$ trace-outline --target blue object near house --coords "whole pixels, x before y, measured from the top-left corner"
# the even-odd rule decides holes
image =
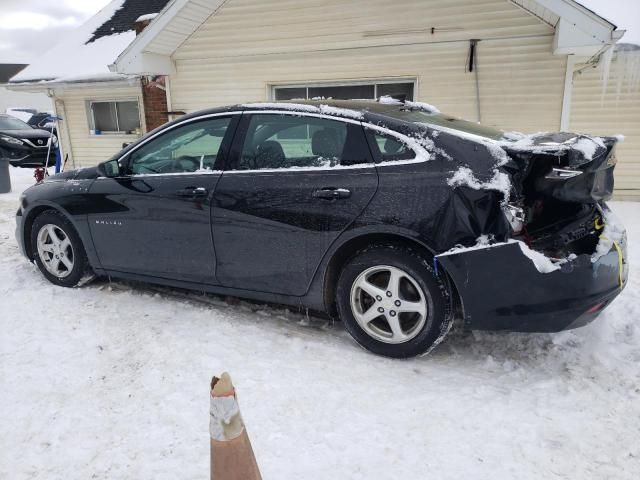
[[[61,153],[59,147],[55,147],[55,173],[60,173],[60,172],[62,168],[62,164]]]

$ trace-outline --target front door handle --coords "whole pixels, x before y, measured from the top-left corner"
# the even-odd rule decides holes
[[[178,196],[185,197],[206,197],[208,192],[206,188],[202,187],[188,187],[177,191]]]
[[[313,198],[330,199],[330,200],[339,199],[345,199],[351,197],[351,191],[347,189],[341,188],[336,188],[330,187],[316,190],[312,193]]]

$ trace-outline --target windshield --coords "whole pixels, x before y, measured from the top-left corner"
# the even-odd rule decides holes
[[[16,118],[8,116],[0,116],[0,130],[19,130],[32,129],[29,125],[22,121]]]

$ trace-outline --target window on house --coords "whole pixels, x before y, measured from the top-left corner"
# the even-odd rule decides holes
[[[399,100],[414,100],[414,82],[408,82],[388,83],[384,82],[374,83],[334,85],[298,86],[281,86],[274,87],[274,98],[278,101],[300,99],[309,99],[320,98],[340,100],[359,99],[376,99],[382,96],[388,95]]]
[[[136,133],[136,129],[140,129],[140,114],[137,100],[126,100],[122,101],[92,101],[89,105],[89,109],[91,129],[94,134],[111,133],[118,133],[131,134]]]

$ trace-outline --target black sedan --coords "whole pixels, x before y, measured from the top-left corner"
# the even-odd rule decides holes
[[[616,139],[564,134],[527,136],[507,133],[450,117],[425,104],[387,100],[374,101],[247,104],[192,113],[154,130],[99,166],[56,175],[24,192],[17,215],[17,237],[26,257],[35,261],[45,277],[57,285],[74,287],[90,275],[103,275],[196,289],[294,306],[339,316],[358,343],[376,353],[392,357],[407,357],[426,353],[444,338],[456,314],[462,317],[467,328],[527,331],[554,331],[581,326],[594,318],[621,291],[627,277],[625,232],[604,202],[612,194]]]
[[[0,114],[0,158],[8,158],[11,165],[19,167],[26,167],[31,168],[44,166],[48,157],[53,158],[53,148],[57,141],[56,136],[45,130],[37,129],[33,128],[28,124],[12,116]],[[52,159],[49,163],[53,163]]]

